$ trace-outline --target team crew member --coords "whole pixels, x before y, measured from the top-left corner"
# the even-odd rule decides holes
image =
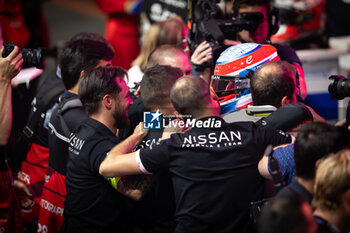
[[[67,196],[65,201],[64,222],[62,228],[63,232],[124,232],[123,230],[126,218],[124,204],[125,206],[126,199],[123,195],[119,194],[100,173],[100,165],[105,158],[110,149],[121,141],[116,135],[117,129],[126,126],[129,122],[127,114],[127,110],[132,102],[128,94],[128,88],[123,78],[127,75],[125,71],[115,67],[100,67],[92,70],[86,71],[80,82],[79,89],[79,97],[89,117],[81,123],[71,135],[69,145],[69,160],[67,164],[67,173],[66,180]]]
[[[170,173],[165,169],[155,174],[153,178],[154,180],[149,191],[144,196],[141,200],[135,203],[136,208],[133,212],[134,229],[142,229],[142,232],[148,232],[153,233],[157,232],[166,233],[172,233],[176,225],[174,220],[175,206],[175,201]],[[158,112],[164,115],[175,115],[175,110],[170,100],[170,91],[176,80],[183,76],[183,74],[179,68],[169,66],[156,65],[146,70],[140,84],[142,100],[145,107],[151,111]],[[145,147],[151,147],[154,145],[159,144],[163,131],[159,129],[150,130],[150,131],[144,139],[140,143],[134,150]],[[135,176],[126,176],[130,177],[134,180],[143,180],[152,179],[147,175],[139,175]],[[138,182],[144,186],[145,182]]]
[[[65,180],[66,172],[66,165],[68,158],[68,147],[69,137],[72,130],[80,124],[87,116],[78,97],[78,87],[82,76],[86,70],[99,66],[110,65],[114,52],[108,42],[101,36],[90,33],[81,33],[82,38],[68,42],[63,51],[60,58],[60,63],[62,79],[66,89],[60,98],[58,106],[54,111],[51,117],[49,125],[50,130],[49,139],[49,165],[40,203],[39,218],[39,228],[45,227],[48,233],[59,231],[63,222],[64,201],[66,194]]]
[[[148,59],[147,65],[147,69],[152,67],[156,65],[167,65],[181,69],[184,75],[190,75],[192,70],[190,62],[186,53],[182,50],[172,45],[164,44],[156,48],[150,55]],[[126,138],[131,135],[135,127],[142,121],[143,117],[143,112],[151,110],[146,107],[146,109],[143,103],[142,96],[139,97],[140,87],[135,93],[139,98],[135,100],[128,113],[130,121],[130,127],[121,130],[119,134],[121,138]]]
[[[288,104],[295,103],[296,101],[297,89],[294,68],[287,62],[275,61],[271,61],[260,66],[250,79],[250,86],[253,103],[253,105],[248,105],[246,109],[242,109],[236,112],[234,112],[223,117],[227,122],[248,121],[252,121],[256,122],[262,118],[267,116],[282,106]]]
[[[101,174],[107,176],[114,176],[145,173],[154,173],[162,169],[168,169],[172,178],[176,203],[176,218],[177,224],[175,232],[251,232],[252,224],[249,214],[249,206],[251,201],[259,200],[263,197],[264,181],[257,171],[257,164],[268,144],[276,145],[293,141],[291,136],[269,129],[256,127],[254,123],[244,122],[228,124],[219,117],[220,109],[218,102],[212,99],[210,95],[209,87],[203,79],[194,76],[186,77],[177,80],[171,91],[170,98],[175,108],[180,114],[192,116],[191,122],[193,129],[181,134],[173,134],[170,140],[165,140],[151,148],[145,148],[127,155],[127,151],[133,150],[128,145],[135,140],[134,134],[119,145],[112,149],[100,167]]]

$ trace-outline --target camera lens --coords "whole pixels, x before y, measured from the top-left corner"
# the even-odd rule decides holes
[[[43,52],[47,51],[39,48],[37,49],[33,49],[23,48],[18,51],[22,54],[23,62],[23,67],[30,67],[34,66],[38,68],[42,68],[42,64]],[[4,46],[4,50],[2,54],[2,57],[7,57],[13,50],[15,46],[15,44],[11,42],[4,42],[3,44]],[[45,55],[47,54],[46,52]]]
[[[24,62],[25,66],[34,66],[40,68],[41,66],[42,56],[41,49],[30,49],[24,48],[19,51],[23,54],[22,55]]]
[[[339,76],[334,75],[329,77],[330,80],[333,80],[333,82],[329,85],[328,90],[332,97],[339,100],[343,99],[346,97],[350,97],[350,81],[349,79],[344,77],[344,76],[339,75]]]

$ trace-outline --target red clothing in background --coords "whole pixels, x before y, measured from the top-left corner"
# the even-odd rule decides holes
[[[129,69],[132,61],[138,56],[140,48],[139,49],[138,32],[138,27],[139,17],[131,12],[127,12],[126,7],[127,4],[131,4],[131,5],[139,3],[138,1],[122,0],[95,0],[96,4],[99,6],[100,10],[109,15],[106,25],[105,34],[106,39],[110,42],[113,47],[115,51],[115,55],[112,61],[114,66],[119,66],[125,69]],[[134,7],[130,7],[131,10]]]

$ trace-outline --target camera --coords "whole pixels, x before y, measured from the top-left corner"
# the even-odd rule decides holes
[[[209,43],[213,51],[213,59],[202,66],[214,69],[214,62],[227,47],[230,47],[223,44],[224,39],[236,40],[237,33],[243,30],[254,31],[257,29],[260,23],[263,18],[263,14],[259,13],[243,13],[235,20],[225,18],[224,14],[217,4],[221,0],[190,0],[189,9],[189,15],[188,19],[191,24],[189,36],[191,54],[195,50],[200,43],[205,40]]]
[[[345,98],[346,97],[350,97],[350,80],[347,78],[341,75],[333,75],[328,78],[333,81],[329,84],[328,89],[329,92],[332,97],[338,100],[341,100]],[[350,102],[348,102],[348,105],[346,111],[346,126],[350,126]]]
[[[345,76],[337,75],[333,75],[328,78],[333,81],[328,85],[328,90],[332,97],[338,100],[344,99],[346,97],[350,97],[350,81],[349,79],[344,77]]]
[[[41,48],[35,49],[33,49],[23,48],[18,51],[22,54],[23,60],[23,66],[26,67],[30,67],[34,66],[38,68],[42,68],[42,66],[43,52]],[[2,54],[2,57],[7,57],[13,50],[15,46],[15,44],[11,42],[3,42],[4,50]]]

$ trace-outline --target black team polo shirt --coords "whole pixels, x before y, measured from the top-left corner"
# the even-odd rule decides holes
[[[251,122],[240,122],[228,124],[219,117],[202,118],[203,123],[208,120],[222,123],[220,128],[195,128],[185,133],[172,135],[170,139],[148,148],[144,148],[136,152],[136,160],[144,173],[154,173],[162,169],[168,169],[172,177],[176,204],[176,212],[175,217],[178,224],[174,232],[211,232],[250,232],[254,229],[249,214],[250,202],[262,200],[264,191],[264,180],[259,173],[257,166],[268,144],[275,146],[286,143],[290,143],[292,139],[290,135],[264,127],[259,127]]]
[[[176,225],[174,217],[175,211],[175,201],[172,181],[170,173],[167,169],[162,169],[157,173],[150,189],[140,201],[134,201],[134,209],[132,213],[133,228],[140,229],[145,233],[172,233],[174,230]],[[154,129],[149,131],[149,132],[141,142],[135,149],[136,150],[146,147],[152,147],[160,143],[163,131],[162,129]]]
[[[125,209],[126,197],[116,191],[104,177],[99,174],[99,169],[100,165],[105,158],[107,154],[114,146],[120,142],[120,139],[116,136],[103,124],[91,118],[87,118],[74,132],[70,137],[69,154],[69,160],[67,166],[67,173],[66,182],[67,194],[64,215],[63,232],[110,232],[124,232],[125,218]]]

